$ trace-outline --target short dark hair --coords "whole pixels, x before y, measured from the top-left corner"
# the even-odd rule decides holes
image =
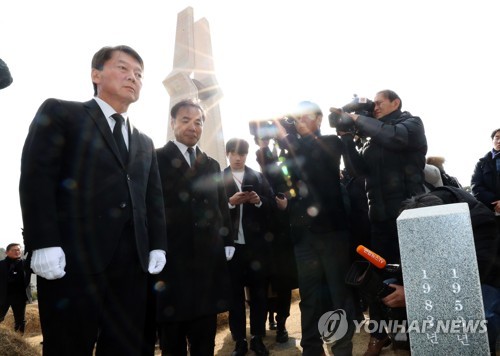
[[[246,140],[238,138],[231,138],[226,144],[226,154],[232,152],[239,154],[248,154],[249,146],[249,144]]]
[[[402,101],[398,94],[392,90],[389,90],[387,89],[385,90],[380,91],[376,94],[380,94],[382,95],[390,101],[392,102],[393,101],[397,99],[399,99],[400,103],[398,107],[398,110],[401,110],[402,106]]]
[[[494,130],[491,135],[491,139],[493,139],[496,134],[496,133],[500,131],[500,128],[499,128],[495,130]]]
[[[400,213],[405,210],[432,206],[443,205],[444,201],[439,197],[433,194],[429,193],[425,193],[420,195],[409,198],[403,201],[400,208]]]
[[[7,251],[8,251],[12,248],[16,246],[20,246],[20,244],[18,243],[11,243],[7,245],[6,250]]]
[[[125,45],[119,45],[113,47],[107,46],[103,47],[98,51],[94,55],[92,59],[91,66],[92,69],[96,69],[100,71],[103,69],[104,65],[112,56],[114,52],[118,51],[123,52],[129,55],[135,59],[141,66],[144,70],[144,64],[142,59],[136,51],[130,47]],[[97,85],[93,82],[94,94],[96,97],[97,93]]]
[[[170,114],[172,119],[176,119],[177,114],[180,108],[185,107],[193,107],[200,110],[202,114],[202,120],[205,121],[205,114],[204,110],[199,103],[198,103],[191,99],[185,99],[175,104],[171,109]]]

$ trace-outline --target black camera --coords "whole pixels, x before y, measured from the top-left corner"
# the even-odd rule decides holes
[[[374,102],[369,99],[362,97],[358,97],[355,93],[352,101],[345,105],[337,112],[332,112],[329,116],[329,121],[330,127],[336,128],[338,132],[339,131],[350,132],[348,133],[356,134],[356,130],[353,119],[346,113],[353,113],[364,116],[373,117],[373,111],[375,106]]]
[[[249,126],[250,134],[259,139],[276,139],[278,135],[278,127],[275,120],[249,121]],[[295,134],[297,133],[293,118],[291,116],[287,116],[277,120],[284,128],[288,134]]]
[[[373,111],[375,106],[374,102],[367,98],[359,97],[355,94],[354,95],[353,100],[347,104],[342,107],[342,111],[348,113],[353,113],[364,116],[373,117]]]

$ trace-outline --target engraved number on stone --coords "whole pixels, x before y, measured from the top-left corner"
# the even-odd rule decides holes
[[[429,293],[431,289],[431,285],[430,287],[429,283],[424,283],[423,286],[423,292],[425,293]]]
[[[455,281],[452,285],[453,294],[454,293],[456,294],[459,293],[461,289],[460,284],[459,284],[456,282]]]
[[[452,278],[457,279],[455,278],[459,278],[457,275],[456,269],[454,267],[452,270]]]
[[[430,300],[425,300],[425,308],[427,311],[431,311],[433,308],[432,301]]]
[[[426,274],[426,270],[422,270],[423,274],[422,280],[423,279],[429,279]]]
[[[456,300],[455,303],[455,307],[453,308],[457,311],[459,311],[463,310],[463,305],[462,305],[460,300]]]

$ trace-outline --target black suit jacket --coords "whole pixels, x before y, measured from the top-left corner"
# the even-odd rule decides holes
[[[166,231],[160,181],[155,150],[152,140],[134,127],[130,127],[129,160],[127,166],[122,162],[107,121],[95,100],[83,103],[49,99],[41,105],[30,127],[22,153],[20,187],[20,196],[24,227],[24,240],[27,251],[61,245],[65,253],[67,265],[65,270],[87,273],[97,273],[103,271],[111,260],[125,224],[133,224],[137,249],[142,269],[147,272],[149,250],[166,249]]]
[[[0,305],[4,305],[7,301],[8,275],[8,267],[7,260],[5,259],[0,261]],[[30,279],[31,281],[31,270],[29,266],[29,262],[22,258],[21,262],[23,266],[24,276],[24,289],[26,301],[31,303],[32,299],[31,286]]]
[[[246,245],[256,251],[261,251],[262,255],[267,254],[270,249],[270,242],[272,242],[273,236],[270,231],[269,224],[272,211],[277,208],[274,199],[274,194],[268,182],[261,173],[257,172],[250,168],[245,166],[245,170],[242,182],[242,185],[252,185],[254,190],[260,197],[262,204],[259,208],[252,204],[243,204],[242,211],[242,222]],[[224,182],[228,199],[240,190],[234,181],[230,166],[224,170]],[[230,209],[232,223],[234,234],[234,239],[237,240],[239,227],[240,207],[236,206],[234,209]]]
[[[188,321],[198,317],[211,315],[228,310],[230,294],[230,282],[224,247],[233,245],[228,205],[219,163],[198,149],[195,166],[191,168],[176,145],[171,140],[163,147],[158,149],[157,153],[164,201],[169,242],[169,250],[167,254],[167,265],[159,276],[163,287],[158,298],[158,316],[160,321]]]

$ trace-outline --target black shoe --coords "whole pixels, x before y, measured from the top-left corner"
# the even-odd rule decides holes
[[[268,356],[269,352],[263,342],[261,336],[253,336],[250,342],[250,349],[255,352],[256,356]]]
[[[285,343],[289,340],[289,336],[287,330],[285,329],[278,329],[276,333],[276,342],[281,343]]]
[[[248,347],[247,340],[245,339],[240,339],[242,340],[237,340],[236,343],[235,348],[231,355],[232,356],[245,356],[248,351]]]

